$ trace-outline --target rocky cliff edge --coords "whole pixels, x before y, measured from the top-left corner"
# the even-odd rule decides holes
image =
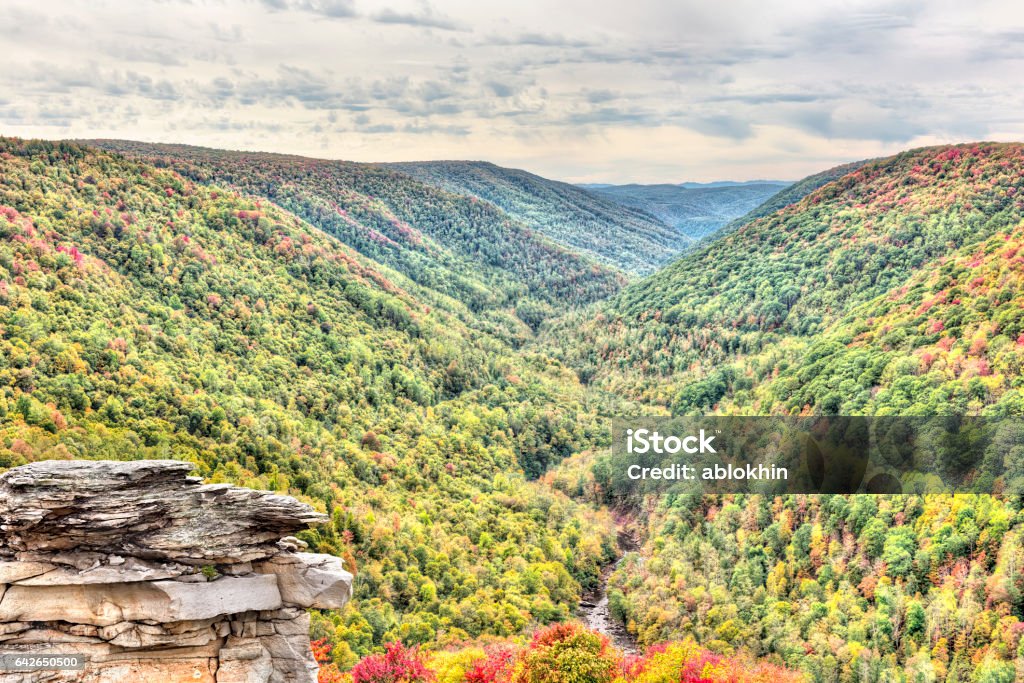
[[[46,461],[15,468],[0,475],[0,657],[5,656],[0,681],[14,683],[79,681],[85,683],[149,682],[156,683],[316,683],[317,666],[310,651],[307,608],[338,609],[351,598],[353,578],[337,557],[301,552],[305,545],[292,535],[328,517],[290,497],[223,484],[209,485],[190,475],[192,464],[175,461]],[[84,669],[66,671],[17,669],[11,656],[83,654]]]

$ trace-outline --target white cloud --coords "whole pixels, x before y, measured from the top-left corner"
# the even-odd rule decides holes
[[[1024,138],[1023,6],[1009,0],[943,4],[880,0],[763,1],[641,0],[626,5],[612,0],[521,0],[515,3],[481,3],[469,0],[198,0],[141,3],[124,0],[6,0],[0,10],[0,134],[48,137],[123,137],[367,160],[483,158],[570,180],[669,181],[762,177],[798,177],[834,163],[892,152],[912,145],[982,138]]]

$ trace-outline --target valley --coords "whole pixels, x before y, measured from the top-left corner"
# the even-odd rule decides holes
[[[563,624],[578,617],[634,659],[619,680],[660,681],[657,672],[709,666],[724,680],[922,680],[1003,682],[1024,674],[1024,513],[1019,489],[1024,473],[1008,469],[997,496],[712,496],[614,497],[607,460],[610,417],[633,414],[971,414],[1021,416],[1024,385],[1024,302],[1021,297],[1024,147],[990,143],[926,148],[833,169],[774,191],[759,186],[737,225],[717,215],[718,234],[685,234],[649,207],[623,206],[588,190],[483,163],[366,164],[123,141],[47,142],[0,138],[0,411],[0,469],[53,458],[172,459],[190,461],[203,478],[294,495],[330,517],[329,525],[299,535],[314,551],[342,557],[354,577],[354,600],[342,610],[313,611],[311,637],[321,644],[323,670],[341,672],[379,655],[390,642],[431,653],[437,667],[472,650],[476,662],[545,654],[548,639],[593,637]],[[594,645],[604,666],[613,656],[599,638]]]

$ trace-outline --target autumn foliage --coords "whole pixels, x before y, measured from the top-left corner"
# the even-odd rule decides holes
[[[802,674],[744,656],[721,656],[699,647],[692,639],[653,646],[642,655],[626,655],[614,648],[606,637],[573,622],[565,622],[538,630],[526,645],[492,645],[483,650],[465,650],[467,654],[477,653],[477,657],[459,672],[449,664],[465,658],[461,652],[440,653],[433,662],[444,677],[437,679],[438,683],[796,683],[805,680]],[[434,680],[432,671],[414,651],[392,642],[384,653],[366,658],[352,670],[352,683],[400,683]]]
[[[408,648],[397,642],[386,644],[384,653],[372,655],[362,660],[351,670],[352,683],[429,683],[435,680],[435,673],[427,668],[422,654],[416,647]]]
[[[521,652],[512,677],[512,683],[609,683],[614,678],[617,656],[606,637],[590,631],[575,623],[564,623],[551,626],[536,633],[529,645]]]

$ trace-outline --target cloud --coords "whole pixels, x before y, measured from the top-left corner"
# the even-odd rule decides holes
[[[75,68],[37,62],[26,68],[8,76],[9,82],[16,83],[22,92],[46,95],[75,93],[79,91],[91,91],[114,97],[134,96],[146,99],[171,101],[179,99],[183,94],[171,81],[154,77],[134,70],[100,69],[94,66]]]
[[[621,96],[619,93],[606,89],[598,89],[594,90],[588,89],[584,89],[582,93],[588,103],[597,104],[603,103],[617,99]]]
[[[585,48],[595,44],[587,40],[566,38],[563,34],[551,33],[525,32],[511,37],[499,35],[491,35],[482,43],[487,45],[504,46],[524,46],[566,48]]]
[[[855,55],[877,54],[893,40],[897,40],[898,32],[913,28],[916,16],[920,13],[922,5],[908,2],[892,2],[888,7],[875,9],[870,7],[861,11],[852,5],[828,16],[782,33],[783,37],[789,39],[803,51],[810,53],[834,53],[843,52]]]
[[[304,3],[308,5],[307,10],[331,18],[346,18],[358,16],[354,8],[354,3],[350,0],[321,0]]]
[[[442,135],[449,136],[464,137],[470,134],[471,130],[468,126],[432,124],[418,124],[410,123],[402,128],[402,132],[417,135]]]
[[[601,106],[571,113],[565,118],[565,122],[572,126],[589,125],[597,124],[602,125],[618,124],[635,126],[636,125],[656,125],[661,117],[655,112],[649,109],[627,108],[608,106]]]
[[[749,105],[761,105],[787,103],[794,103],[803,104],[820,102],[840,97],[839,93],[826,93],[821,91],[813,92],[799,92],[775,91],[773,92],[759,92],[753,93],[731,92],[713,95],[703,98],[703,102],[718,103],[737,103]]]
[[[740,141],[748,139],[754,134],[750,122],[727,114],[718,115],[697,117],[687,122],[687,127],[706,135]]]
[[[452,88],[445,84],[435,81],[428,81],[419,85],[418,93],[424,102],[433,102],[453,97],[456,93]]]
[[[358,16],[353,0],[258,0],[261,5],[272,11],[302,11],[330,18],[352,18]]]
[[[494,80],[490,80],[485,83],[486,88],[497,97],[502,98],[506,98],[514,96],[518,89],[511,85]]]
[[[123,62],[144,63],[151,63],[166,66],[179,66],[184,64],[180,54],[165,48],[149,44],[144,45],[140,44],[127,45],[117,44],[109,44],[100,48],[107,54]]]
[[[372,15],[373,20],[382,24],[390,24],[405,25],[417,27],[438,29],[448,31],[463,31],[468,30],[461,24],[446,16],[439,14],[428,4],[425,3],[419,13],[401,12],[387,8]]]
[[[0,115],[5,133],[39,135],[65,127],[80,137],[123,136],[291,152],[314,149],[318,155],[373,159],[383,153],[423,158],[473,155],[577,176],[605,172],[649,177],[657,173],[707,179],[757,161],[757,174],[796,177],[795,162],[773,175],[767,165],[774,159],[804,159],[809,173],[830,161],[877,156],[906,146],[982,137],[1023,137],[1024,73],[1012,67],[1024,57],[1024,8],[999,0],[980,6],[969,3],[920,3],[913,0],[785,0],[769,5],[753,0],[714,5],[698,0],[648,3],[638,12],[612,0],[589,0],[585,7],[531,0],[500,4],[453,0],[182,0],[138,4],[125,13],[123,2],[94,3],[86,13],[77,0],[3,0],[0,11]]]
[[[1019,60],[1024,60],[1024,30],[1007,30],[1003,31],[991,31],[968,51],[968,59],[979,62]]]

